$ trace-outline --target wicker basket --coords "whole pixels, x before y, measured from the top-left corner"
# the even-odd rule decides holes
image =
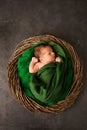
[[[70,44],[63,40],[54,36],[50,35],[44,35],[40,36],[35,36],[27,39],[19,43],[13,53],[8,63],[7,72],[8,70],[8,77],[9,87],[13,96],[26,108],[30,111],[34,112],[38,112],[53,113],[57,114],[63,111],[67,108],[71,106],[75,101],[78,95],[81,90],[82,86],[82,78],[83,70],[82,65],[80,59],[77,54],[76,52]],[[74,80],[70,90],[65,100],[59,101],[57,104],[50,107],[40,105],[30,98],[26,96],[26,94],[22,91],[20,83],[20,80],[17,74],[17,61],[18,59],[24,51],[39,41],[54,41],[54,42],[59,44],[68,51],[71,57],[72,63],[73,61],[74,73]]]

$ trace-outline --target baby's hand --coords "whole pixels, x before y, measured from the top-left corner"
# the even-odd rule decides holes
[[[36,73],[38,70],[38,65],[37,67],[38,62],[38,58],[34,57],[33,56],[29,66],[29,72],[32,73]]]
[[[38,58],[34,57],[32,57],[32,62],[34,63],[38,62]]]
[[[61,58],[60,57],[56,57],[56,62],[61,62]]]

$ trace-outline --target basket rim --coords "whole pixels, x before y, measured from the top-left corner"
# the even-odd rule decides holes
[[[83,65],[81,60],[78,55],[76,51],[70,43],[60,38],[58,38],[52,35],[38,35],[40,36],[35,36],[28,38],[24,40],[19,43],[18,44],[15,49],[12,55],[9,60],[7,67],[8,79],[9,87],[12,94],[19,102],[20,103],[26,108],[30,111],[39,112],[53,113],[57,114],[63,111],[67,108],[71,106],[74,103],[80,92],[83,84],[82,80],[83,74]],[[17,60],[22,53],[27,49],[36,43],[36,41],[41,41],[43,40],[48,41],[52,40],[52,41],[56,42],[66,49],[69,53],[74,66],[74,81],[69,93],[66,98],[66,99],[63,100],[58,102],[58,103],[50,107],[44,106],[42,106],[34,101],[28,97],[26,95],[21,89],[20,80],[17,74]]]

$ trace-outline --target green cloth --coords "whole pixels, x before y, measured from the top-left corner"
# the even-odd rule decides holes
[[[34,45],[28,49],[19,57],[18,62],[18,67],[17,65],[18,71],[18,75],[20,79],[22,88],[23,90],[26,94],[28,96],[34,100],[38,103],[44,106],[51,106],[55,104],[59,101],[65,99],[70,89],[71,85],[73,81],[74,70],[73,69],[72,62],[71,60],[68,52],[58,44],[55,43],[51,41],[49,42],[44,42],[42,41]],[[34,56],[34,48],[41,44],[46,44],[50,45],[53,49],[56,55],[61,57],[61,61],[60,63],[56,62],[54,63],[50,63],[44,66],[36,73],[35,74],[29,73],[29,69],[28,71],[29,66],[32,56]]]

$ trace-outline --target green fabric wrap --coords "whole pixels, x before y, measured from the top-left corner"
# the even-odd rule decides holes
[[[70,56],[67,50],[66,50],[61,46],[60,45],[53,42],[52,41],[48,42],[40,41],[42,42],[39,42],[28,49],[18,58],[18,67],[17,65],[18,75],[20,79],[21,83],[22,90],[26,93],[27,97],[28,96],[38,103],[44,106],[51,106],[55,104],[59,101],[64,100],[68,93],[70,89],[71,85],[73,81],[74,71],[71,59],[70,60]],[[39,45],[41,45],[42,44],[46,44],[50,45],[53,49],[56,55],[61,57],[61,61],[60,63],[56,62],[54,63],[50,63],[42,67],[38,72],[33,74],[31,73],[29,73],[29,66],[32,56],[34,56],[34,48]]]

